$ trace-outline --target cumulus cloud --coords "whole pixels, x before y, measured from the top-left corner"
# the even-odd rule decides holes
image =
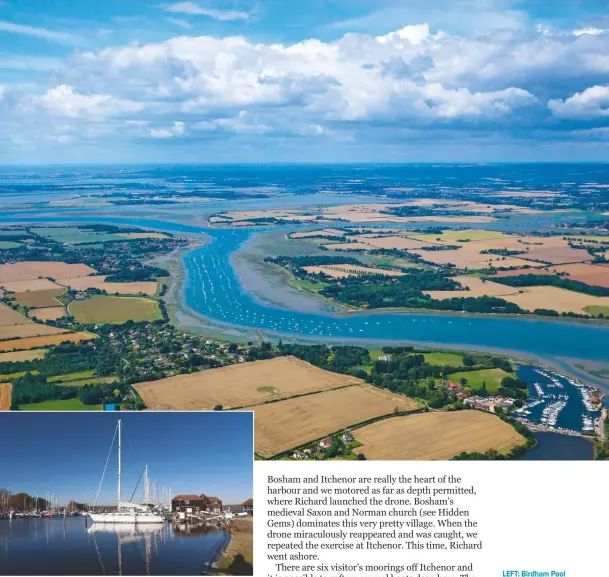
[[[554,33],[550,31],[502,31],[476,36],[459,36],[432,29],[426,24],[413,24],[380,36],[349,33],[332,42],[311,39],[291,44],[256,43],[245,37],[179,36],[163,42],[108,47],[99,51],[75,52],[54,75],[55,83],[45,86],[46,75],[37,89],[24,93],[0,88],[0,126],[6,134],[23,139],[53,138],[57,142],[100,139],[117,134],[123,139],[155,139],[238,138],[325,138],[346,141],[371,142],[376,134],[411,140],[419,134],[433,140],[434,134],[469,135],[477,131],[508,136],[514,133],[536,135],[550,126],[556,135],[563,125],[566,135],[579,127],[569,124],[584,119],[589,123],[606,119],[609,102],[609,34]],[[203,10],[197,3],[172,4],[170,11]]]
[[[563,100],[559,99],[551,99],[548,103],[548,107],[557,118],[596,118],[609,116],[609,86],[603,86],[597,85],[588,88],[582,92],[578,92]]]
[[[51,113],[72,118],[94,117],[102,119],[111,116],[117,116],[129,112],[136,112],[143,108],[143,104],[118,99],[110,95],[102,94],[96,94],[86,95],[77,93],[72,86],[60,85],[47,91],[41,98],[42,103]]]
[[[167,6],[166,11],[174,13],[179,13],[193,15],[199,15],[209,17],[221,21],[246,20],[250,17],[249,13],[240,11],[228,10],[223,10],[204,8],[193,2],[187,1],[183,2],[180,2]]]

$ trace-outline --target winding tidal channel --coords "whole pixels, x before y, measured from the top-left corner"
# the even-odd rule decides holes
[[[231,261],[231,257],[252,235],[260,233],[249,230],[233,230],[200,228],[179,223],[143,218],[127,218],[58,216],[29,218],[7,215],[1,218],[5,222],[98,222],[131,225],[177,233],[199,234],[211,237],[212,241],[184,255],[186,278],[182,291],[182,298],[187,308],[218,325],[259,331],[263,335],[321,342],[401,342],[442,345],[448,348],[501,350],[525,357],[554,358],[566,357],[592,361],[609,362],[609,324],[560,321],[531,318],[487,315],[406,313],[384,312],[337,315],[321,312],[301,312],[266,303],[253,296],[242,283]]]

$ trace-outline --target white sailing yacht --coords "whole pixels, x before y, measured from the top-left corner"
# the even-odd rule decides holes
[[[108,513],[90,513],[88,514],[94,523],[114,523],[147,524],[151,523],[162,524],[164,521],[163,517],[151,511],[147,505],[140,505],[129,502],[122,502],[121,481],[121,420],[119,419],[117,424],[118,442],[118,476],[117,499],[117,508],[116,512]],[[148,481],[146,478],[146,489],[148,486]]]

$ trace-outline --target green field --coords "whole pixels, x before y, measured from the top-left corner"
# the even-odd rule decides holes
[[[505,236],[502,232],[473,229],[469,229],[465,230],[445,230],[440,234],[419,234],[407,235],[411,238],[425,242],[434,242],[439,241],[449,243],[467,239],[471,241],[478,240],[489,240],[502,238]]]
[[[158,302],[149,298],[105,296],[97,295],[83,301],[75,301],[69,306],[69,311],[79,322],[89,324],[121,324],[129,320],[137,322],[158,320],[163,318]]]
[[[424,353],[425,361],[431,365],[438,366],[444,366],[446,365],[454,367],[463,367],[463,356],[452,353],[438,352],[433,352],[431,353]]]
[[[609,317],[609,307],[605,306],[599,306],[591,305],[584,308],[584,309],[587,313],[591,315],[598,316],[599,314],[603,314],[605,316]]]
[[[493,369],[485,369],[474,371],[453,373],[447,376],[448,379],[458,384],[460,383],[460,379],[464,378],[468,380],[466,386],[475,389],[481,389],[484,383],[489,394],[493,394],[497,392],[503,378],[514,376],[499,368],[495,368]]]
[[[102,405],[85,405],[79,400],[75,398],[71,399],[46,401],[43,402],[19,405],[19,410],[24,411],[97,411],[102,410]]]
[[[58,228],[46,227],[32,229],[32,232],[45,237],[62,243],[75,244],[122,240],[126,239],[116,234],[101,233],[88,230],[83,230],[73,227]]]
[[[18,372],[9,374],[4,374],[0,375],[0,382],[4,382],[14,380],[22,377],[28,372],[26,371],[20,371],[22,372]],[[30,373],[35,375],[39,374],[39,371],[35,370],[34,370]]]
[[[72,386],[76,387],[91,384],[95,385],[112,383],[116,381],[116,377],[102,377],[94,375],[94,371],[81,371],[81,372],[50,377],[47,380],[52,383],[62,386]]]
[[[301,279],[297,279],[295,280],[290,280],[289,284],[294,287],[314,292],[319,292],[328,285],[324,283],[319,282],[317,283],[311,282],[307,280]]]
[[[87,370],[68,374],[48,377],[47,381],[59,384],[65,382],[83,379],[95,376],[93,370]]]
[[[18,248],[24,245],[21,244],[16,242],[10,241],[1,241],[0,239],[0,250],[4,249],[5,250]]]

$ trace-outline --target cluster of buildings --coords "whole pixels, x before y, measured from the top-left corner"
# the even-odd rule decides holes
[[[108,334],[111,346],[123,357],[129,360],[129,366],[135,374],[131,375],[139,380],[151,377],[169,377],[196,369],[227,365],[239,362],[245,362],[246,348],[179,332],[169,324],[158,325],[150,324],[138,325],[123,330],[117,329]]]
[[[174,513],[188,515],[195,515],[204,513],[211,514],[217,514],[230,513],[234,515],[253,515],[253,499],[251,498],[239,504],[223,504],[222,500],[216,497],[193,493],[193,494],[176,495],[171,502],[171,511]]]
[[[506,412],[514,407],[514,401],[513,399],[501,396],[491,397],[482,397],[472,396],[463,400],[464,405],[469,406],[473,408],[490,412],[496,412],[496,408],[499,408]]]
[[[292,458],[300,460],[314,458],[319,454],[332,447],[335,438],[338,438],[344,446],[354,441],[354,436],[348,431],[333,437],[331,436],[326,438],[303,449],[292,452]]]

